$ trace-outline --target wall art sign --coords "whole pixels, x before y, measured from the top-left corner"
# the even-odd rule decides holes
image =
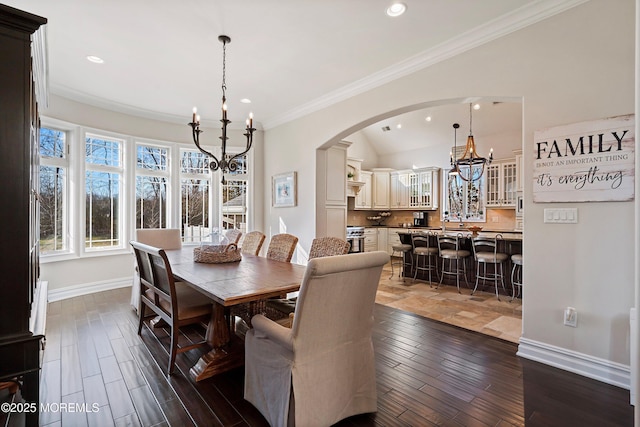
[[[602,201],[628,201],[634,199],[635,151],[635,119],[634,114],[565,125],[537,131],[534,136],[533,202],[579,202]]]

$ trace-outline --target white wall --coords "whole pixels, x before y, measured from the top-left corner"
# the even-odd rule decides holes
[[[190,112],[186,112],[184,124],[176,124],[135,117],[82,104],[51,95],[48,108],[40,113],[43,117],[56,119],[79,125],[141,138],[181,143],[190,148],[194,147],[191,137],[191,130],[186,124],[190,118]],[[134,259],[132,253],[78,258],[73,255],[64,260],[52,262],[45,257],[41,257],[41,279],[49,281],[49,291],[60,292],[67,288],[81,288],[79,292],[83,292],[94,287],[106,286],[110,283],[121,283],[133,275]],[[255,163],[256,176],[263,177],[263,131],[258,131],[254,136],[254,147],[251,154]],[[202,139],[205,148],[219,145],[220,130],[215,128],[204,128]],[[241,129],[229,130],[229,145],[242,145],[246,141]],[[265,203],[261,183],[251,199],[259,208]],[[263,225],[262,209],[258,209],[253,219],[255,224]],[[125,237],[125,241],[133,239],[135,230],[128,230],[130,235]],[[179,219],[174,215],[172,227],[179,227]],[[136,206],[132,205],[128,216],[134,219],[133,212]],[[71,227],[77,227],[76,223]]]
[[[362,132],[357,132],[344,139],[352,143],[352,145],[348,148],[347,153],[348,157],[362,160],[361,168],[364,170],[369,170],[373,168],[379,167],[379,156],[373,147],[373,146]]]
[[[313,237],[315,212],[314,198],[306,192],[315,187],[315,149],[331,141],[349,136],[370,118],[394,109],[418,103],[471,96],[523,97],[525,176],[528,183],[532,181],[533,135],[536,130],[562,124],[634,113],[634,0],[593,0],[561,14],[446,61],[266,132],[265,172],[268,176],[288,170],[298,170],[300,198],[296,208],[272,209],[266,205],[266,226],[276,231],[282,224],[307,246]],[[633,303],[633,202],[565,204],[532,204],[532,186],[528,184],[525,191],[526,203],[524,256],[525,274],[523,337],[529,341],[614,363],[629,365],[628,332],[629,309]],[[544,207],[578,207],[580,223],[573,225],[543,224]],[[579,312],[579,324],[576,329],[562,326],[562,313],[565,306],[574,306]]]

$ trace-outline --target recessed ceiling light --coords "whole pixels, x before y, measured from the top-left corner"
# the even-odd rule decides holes
[[[251,102],[251,100],[246,98],[242,98],[240,102],[246,104],[250,104]]]
[[[480,109],[480,105],[476,103],[476,104],[473,105],[473,109],[475,110],[479,110]]]
[[[430,122],[432,119],[432,117],[430,116],[428,116],[424,119],[428,122]]]
[[[397,124],[396,128],[397,127],[399,129],[403,128],[402,127],[402,125],[401,124]]]
[[[104,60],[101,58],[97,56],[89,55],[91,56],[87,56],[87,60],[94,63],[100,64],[104,63]]]
[[[405,12],[407,8],[406,4],[405,4],[401,2],[396,2],[387,8],[386,12],[388,16],[392,17],[396,17],[401,15]]]

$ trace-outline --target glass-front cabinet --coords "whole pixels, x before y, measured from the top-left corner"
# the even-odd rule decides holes
[[[487,181],[487,196],[486,203],[488,207],[515,207],[516,203],[518,186],[517,173],[517,164],[515,160],[504,160],[494,162],[486,168],[485,172]]]
[[[409,208],[432,209],[438,209],[438,188],[439,168],[424,168],[415,170],[409,177]]]

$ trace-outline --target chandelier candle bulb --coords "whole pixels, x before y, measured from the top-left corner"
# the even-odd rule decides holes
[[[197,109],[195,106],[193,109],[193,115],[192,120],[195,124],[196,123],[196,119],[197,117],[196,112],[197,114]]]

